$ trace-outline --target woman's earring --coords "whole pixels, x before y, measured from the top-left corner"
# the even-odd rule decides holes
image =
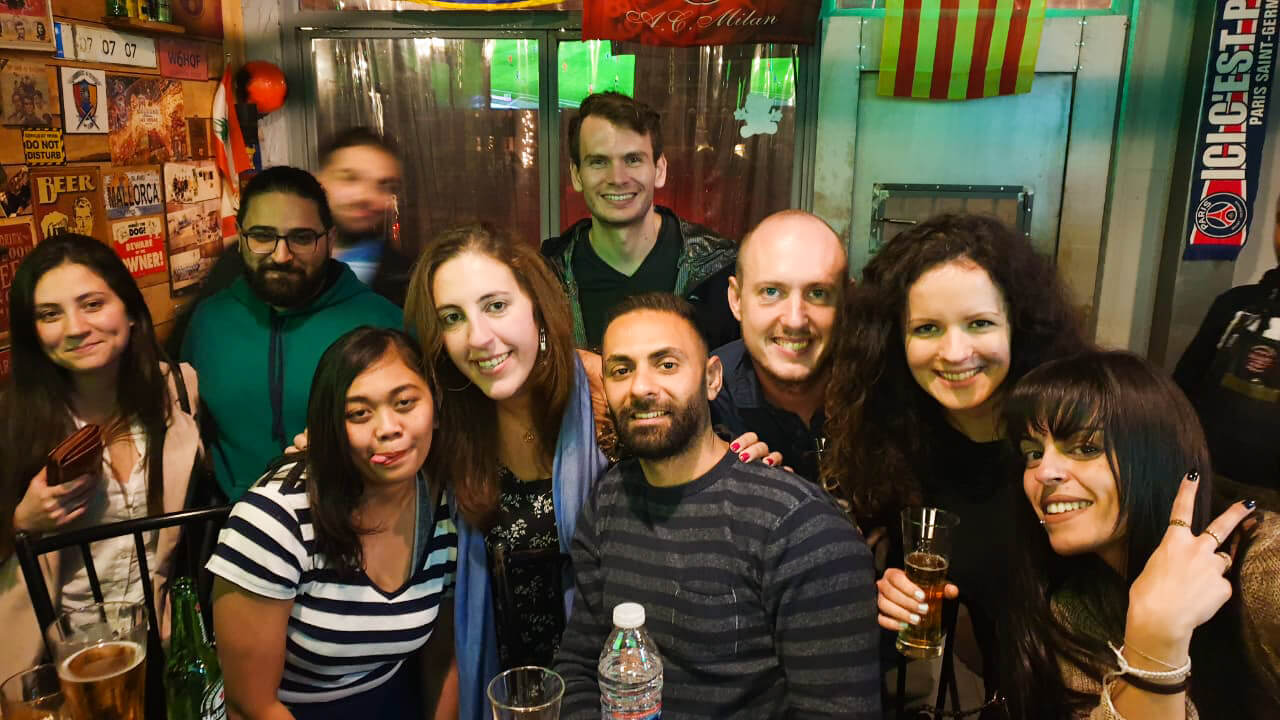
[[[546,343],[546,334],[545,329],[541,329],[539,335],[539,345],[540,351],[545,352],[547,348]]]

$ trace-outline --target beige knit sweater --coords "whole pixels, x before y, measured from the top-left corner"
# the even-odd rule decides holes
[[[1280,517],[1272,513],[1261,513],[1261,520],[1243,558],[1238,562],[1238,573],[1233,583],[1235,592],[1232,602],[1241,602],[1242,637],[1246,638],[1248,656],[1258,676],[1265,685],[1258,694],[1268,702],[1267,708],[1253,708],[1252,717],[1268,717],[1280,707]],[[1062,662],[1063,681],[1069,689],[1100,697],[1098,705],[1088,712],[1080,714],[1079,720],[1125,720],[1114,709],[1100,681],[1071,662]],[[1053,612],[1060,619],[1077,627],[1087,627],[1089,623],[1069,592],[1053,597]],[[1199,714],[1189,696],[1186,701],[1186,720],[1198,720]],[[1115,669],[1114,657],[1099,658],[1098,668]]]

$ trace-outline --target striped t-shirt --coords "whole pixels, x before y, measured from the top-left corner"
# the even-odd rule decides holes
[[[572,546],[576,583],[572,612],[555,663],[566,683],[561,719],[584,720],[600,717],[600,693],[596,669],[601,649],[612,626],[612,610],[620,602],[638,602],[646,609],[645,625],[664,661],[663,720],[798,718],[822,717],[879,720],[879,667],[875,577],[870,553],[854,527],[820,488],[796,475],[758,463],[744,464],[729,452],[710,472],[682,486],[650,487],[637,461],[625,461],[602,476],[581,512]]]
[[[440,502],[431,520],[429,488],[422,474],[418,477],[419,510],[415,533],[415,571],[402,588],[389,594],[378,587],[361,571],[339,577],[315,551],[304,462],[288,462],[271,469],[235,506],[207,568],[216,575],[249,592],[269,598],[294,600],[287,627],[285,664],[278,696],[284,703],[318,703],[342,699],[380,686],[400,668],[404,660],[424,645],[433,631],[440,603],[454,584],[458,539],[446,503]]]

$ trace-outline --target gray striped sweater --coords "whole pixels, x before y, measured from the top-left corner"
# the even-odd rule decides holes
[[[742,464],[730,453],[707,474],[679,487],[649,487],[637,461],[626,461],[603,475],[581,513],[572,547],[576,581],[573,610],[555,663],[567,686],[561,715],[568,720],[600,717],[596,667],[616,603],[634,601],[645,606],[647,627],[664,659],[663,717],[667,720],[687,718],[879,718],[879,671],[875,581],[871,556],[857,531],[820,488],[793,474],[759,464]]]

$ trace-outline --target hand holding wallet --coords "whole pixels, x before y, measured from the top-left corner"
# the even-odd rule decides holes
[[[46,483],[51,487],[81,476],[100,472],[103,458],[102,428],[97,424],[87,424],[60,443],[49,452],[46,467]]]

